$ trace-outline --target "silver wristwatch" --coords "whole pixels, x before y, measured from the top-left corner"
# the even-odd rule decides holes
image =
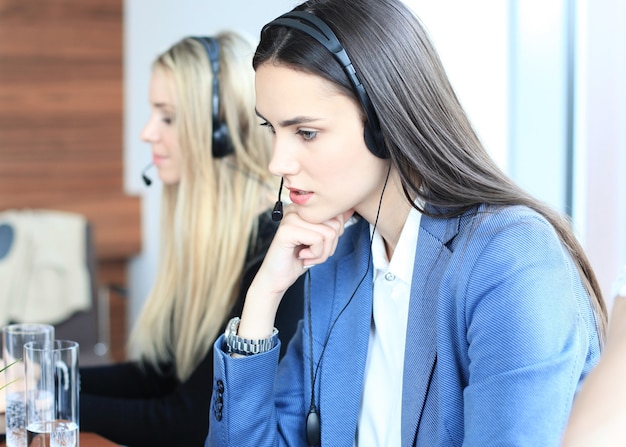
[[[247,356],[262,353],[270,350],[278,343],[278,330],[274,328],[271,336],[265,339],[255,340],[246,339],[238,336],[237,334],[240,322],[240,317],[234,317],[227,324],[224,335],[225,339],[226,349],[228,353],[238,354]]]

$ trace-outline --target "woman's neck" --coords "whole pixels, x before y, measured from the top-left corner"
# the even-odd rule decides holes
[[[378,223],[377,228],[383,239],[385,246],[387,257],[390,261],[391,259],[401,235],[404,225],[409,214],[411,206],[404,196],[401,201],[388,208],[388,213],[386,213],[385,222],[380,222],[383,218],[381,209],[381,216]]]
[[[378,197],[375,204],[370,204],[369,211],[360,214],[373,225],[376,221],[376,229],[381,235],[384,241],[388,259],[392,257],[411,208],[402,188],[401,183],[396,170],[391,171],[383,194],[382,201]]]

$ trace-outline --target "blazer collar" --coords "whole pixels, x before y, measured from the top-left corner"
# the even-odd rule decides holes
[[[436,321],[438,292],[441,277],[451,253],[448,247],[449,242],[459,233],[460,217],[450,218],[435,218],[423,214],[421,221],[415,259],[408,319],[404,362],[401,433],[403,446],[414,445],[416,440],[420,422],[428,393],[435,371],[437,351],[436,346]]]

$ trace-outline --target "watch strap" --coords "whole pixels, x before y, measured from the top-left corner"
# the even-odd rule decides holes
[[[225,336],[226,352],[233,354],[238,354],[247,356],[266,352],[275,347],[278,341],[278,330],[274,328],[270,337],[262,339],[256,340],[244,338],[237,335],[240,321],[240,317],[233,317],[228,323],[225,332]]]

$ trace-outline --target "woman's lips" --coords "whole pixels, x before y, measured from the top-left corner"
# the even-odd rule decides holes
[[[303,205],[311,198],[313,194],[312,192],[304,191],[292,188],[289,188],[290,194],[289,192],[289,197],[292,203],[299,205]]]
[[[168,157],[164,155],[154,154],[153,155],[153,163],[156,165],[158,165],[165,161]]]

